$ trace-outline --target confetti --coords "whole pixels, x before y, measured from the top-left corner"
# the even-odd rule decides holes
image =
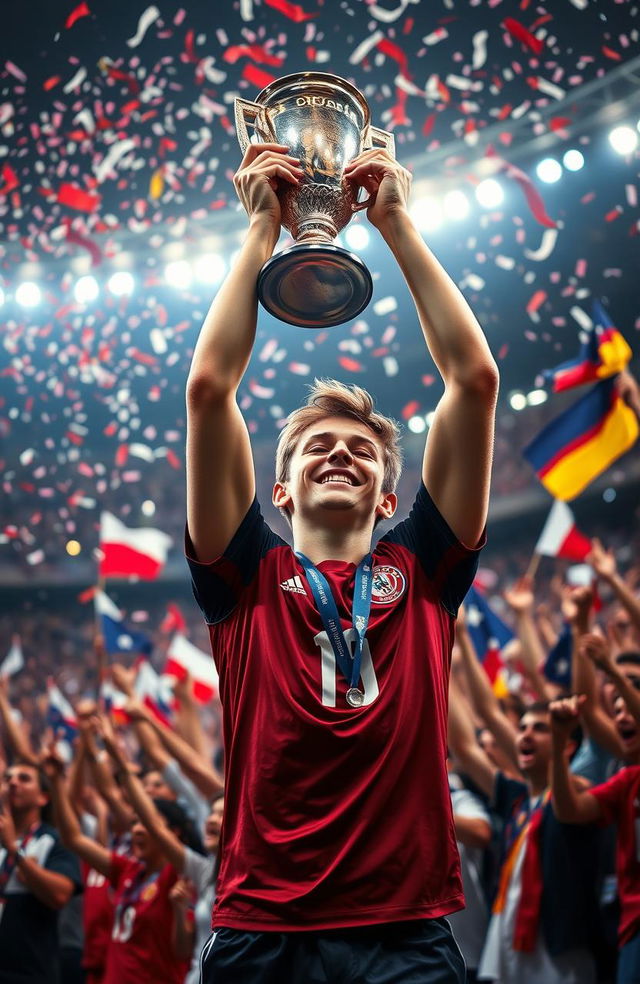
[[[83,0],[68,16],[65,21],[65,29],[69,29],[80,19],[91,14],[87,3]]]
[[[151,4],[143,13],[139,19],[137,30],[134,36],[126,41],[127,45],[131,48],[137,47],[140,44],[149,28],[160,16],[160,10],[155,6]]]

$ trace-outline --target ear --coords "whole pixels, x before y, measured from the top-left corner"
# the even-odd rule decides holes
[[[376,517],[385,520],[391,519],[395,513],[397,508],[398,499],[396,494],[392,492],[388,492],[383,494],[381,502],[376,506]]]
[[[277,482],[274,485],[272,493],[272,504],[279,509],[288,509],[292,503],[292,498],[285,483]]]

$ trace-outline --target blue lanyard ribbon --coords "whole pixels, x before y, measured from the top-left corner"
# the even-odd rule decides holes
[[[330,641],[338,664],[346,680],[352,688],[357,687],[360,677],[362,651],[369,620],[372,597],[372,557],[369,553],[358,565],[356,569],[353,604],[353,626],[356,634],[353,655],[344,636],[338,611],[329,583],[321,572],[304,554],[296,552],[296,556],[303,567],[325,630]]]

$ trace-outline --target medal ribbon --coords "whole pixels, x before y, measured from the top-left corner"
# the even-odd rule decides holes
[[[350,687],[357,688],[360,676],[362,650],[368,625],[372,598],[372,554],[367,554],[356,568],[352,620],[356,636],[353,655],[345,638],[336,604],[328,581],[313,563],[302,553],[296,551],[296,556],[302,565],[324,627],[332,646],[337,663]]]

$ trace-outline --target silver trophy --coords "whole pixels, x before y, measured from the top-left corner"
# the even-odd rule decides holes
[[[261,91],[253,102],[240,98],[235,98],[235,120],[238,139],[244,154],[250,143],[275,142],[287,145],[292,156],[299,158],[305,174],[297,186],[283,186],[279,194],[283,224],[296,243],[271,257],[263,267],[258,277],[258,295],[262,304],[271,314],[288,323],[309,328],[327,328],[353,319],[366,307],[372,295],[372,278],[365,264],[357,255],[334,244],[334,240],[356,212],[368,207],[374,200],[357,201],[357,190],[342,177],[345,165],[364,150],[373,147],[382,147],[394,155],[394,139],[392,134],[371,125],[369,107],[362,93],[352,83],[333,75],[315,71],[289,75],[273,82]]]

